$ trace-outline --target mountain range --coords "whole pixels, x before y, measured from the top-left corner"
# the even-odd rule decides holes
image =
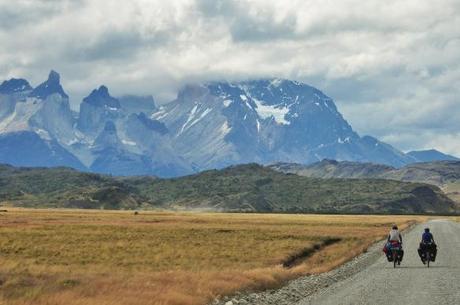
[[[235,164],[256,162],[262,164],[269,164],[277,162],[292,162],[306,164],[328,159],[378,163],[396,167],[435,158],[446,158],[434,153],[403,152],[370,136],[359,136],[339,112],[333,100],[317,89],[299,82],[281,79],[267,79],[238,82],[213,82],[184,86],[173,101],[158,107],[151,96],[130,95],[119,97],[112,96],[106,86],[97,87],[82,100],[78,114],[70,109],[69,97],[62,86],[58,72],[51,71],[46,81],[34,88],[25,79],[10,79],[0,84],[0,162],[20,166],[68,166],[79,170],[116,175],[154,175],[162,177],[175,177],[215,168],[221,168]]]
[[[332,178],[361,179],[384,179],[411,182],[425,183],[440,186],[460,181],[460,161],[441,161],[425,162],[410,164],[400,168],[395,168],[390,166],[370,163],[363,163],[347,161],[337,162],[339,161],[326,159],[309,165],[294,164],[290,163],[279,163],[271,165],[270,168],[286,173],[290,173],[308,177],[328,179]]]

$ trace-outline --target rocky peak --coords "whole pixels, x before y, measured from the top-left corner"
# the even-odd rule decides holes
[[[0,86],[0,94],[11,94],[23,92],[32,90],[32,88],[28,82],[24,79],[19,79],[14,78],[5,81],[4,80]]]
[[[90,94],[90,95],[83,99],[83,103],[87,103],[97,107],[107,107],[112,108],[115,110],[120,108],[120,102],[115,98],[111,96],[106,86],[102,85],[98,89],[94,89]]]
[[[38,86],[32,91],[30,95],[31,97],[35,97],[41,99],[45,99],[49,96],[56,93],[60,94],[63,98],[68,98],[68,96],[64,91],[60,83],[60,75],[52,69],[50,72],[47,80]]]

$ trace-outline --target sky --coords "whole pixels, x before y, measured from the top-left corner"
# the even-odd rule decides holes
[[[334,99],[346,119],[362,135],[372,135],[403,150],[434,148],[460,157],[460,0],[421,1],[417,0],[358,0],[329,1],[325,0],[132,0],[128,1],[44,0],[0,0],[0,80],[19,77],[28,79],[33,86],[43,82],[51,68],[58,72],[74,107],[93,89],[102,84],[106,84],[113,95],[131,94],[152,94],[158,104],[173,100],[180,86],[189,83],[216,80],[238,81],[263,77],[279,77],[301,81],[316,87]]]

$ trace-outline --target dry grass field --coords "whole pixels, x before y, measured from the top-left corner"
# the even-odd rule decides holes
[[[187,305],[204,304],[222,295],[231,294],[238,290],[258,290],[278,286],[288,280],[302,275],[327,271],[365,250],[370,244],[384,236],[392,223],[396,222],[403,228],[416,221],[424,221],[425,217],[413,216],[348,216],[249,214],[213,214],[142,212],[135,216],[132,212],[115,212],[68,210],[32,210],[11,209],[0,213],[0,304],[16,305],[33,304],[37,305],[124,304]]]

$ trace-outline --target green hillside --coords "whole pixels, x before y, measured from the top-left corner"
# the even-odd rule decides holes
[[[310,165],[304,165],[289,163],[278,163],[269,167],[273,169],[285,173],[297,174],[297,175],[315,178],[351,178],[374,179],[385,179],[409,182],[424,183],[435,185],[441,188],[449,198],[455,201],[460,208],[460,197],[459,193],[460,189],[460,161],[438,161],[418,163],[411,164],[397,169],[384,165],[369,163],[363,163],[357,162],[328,160],[324,160]]]
[[[44,169],[25,168],[21,169],[5,166],[0,167],[0,202],[4,205],[35,207],[97,208],[114,209],[157,208],[162,209],[201,210],[245,212],[372,213],[450,213],[455,211],[455,204],[444,195],[438,187],[424,184],[375,179],[318,179],[283,173],[255,164],[232,166],[222,170],[207,171],[195,175],[172,179],[157,179],[150,177],[137,177],[121,178],[80,172],[64,168]]]

